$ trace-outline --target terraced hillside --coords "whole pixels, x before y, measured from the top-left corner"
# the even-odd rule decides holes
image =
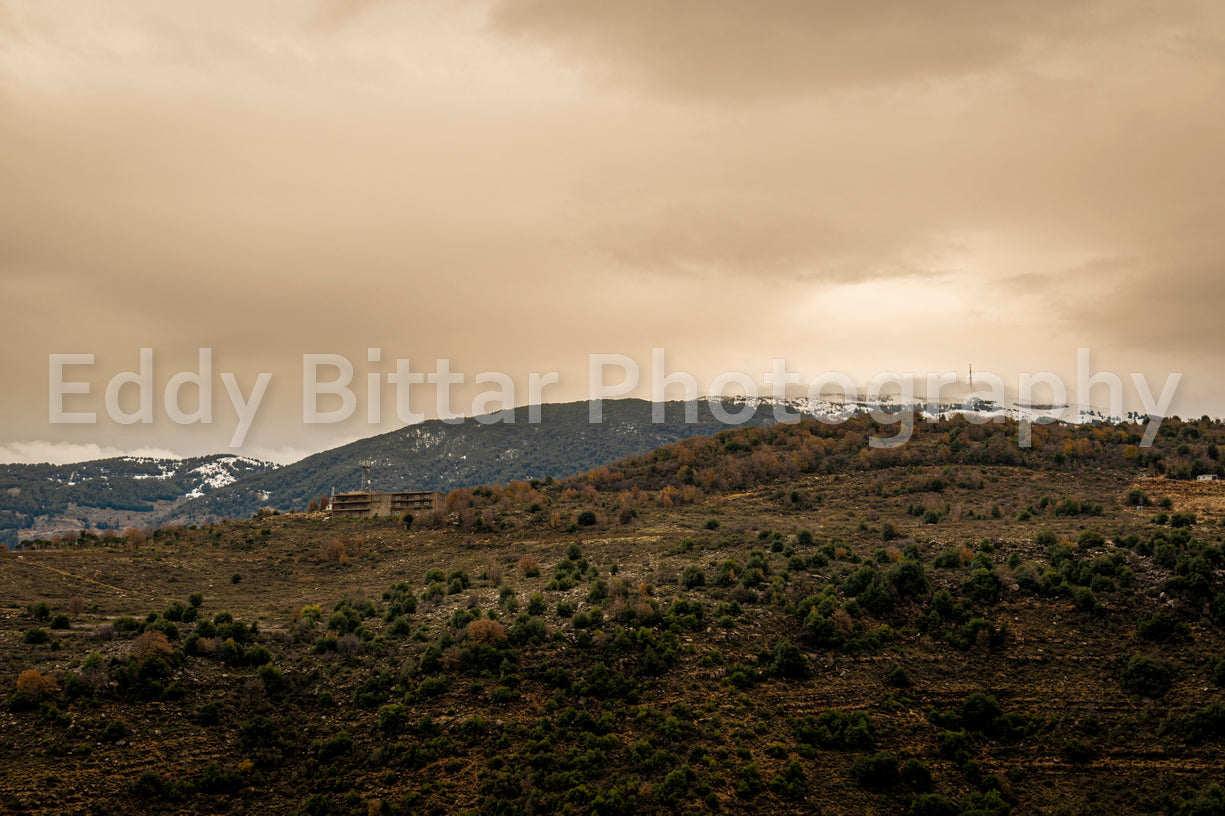
[[[1124,453],[1129,431],[1076,448],[1103,429],[1056,429],[1009,465],[988,462],[1007,430],[951,424],[928,430],[909,456],[939,464],[859,456],[856,426],[748,429],[685,442],[560,483],[519,483],[454,491],[446,512],[405,522],[280,515],[191,529],[166,528],[149,540],[114,539],[8,555],[1,563],[0,673],[11,685],[0,759],[0,809],[13,813],[915,813],[1221,813],[1221,754],[1225,732],[1221,485],[1140,476],[1206,452],[1220,428],[1177,423],[1145,463]]]

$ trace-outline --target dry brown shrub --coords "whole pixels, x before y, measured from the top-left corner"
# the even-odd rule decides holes
[[[333,563],[346,564],[349,560],[348,547],[346,539],[334,539],[321,545],[320,552],[320,558],[325,561]]]
[[[138,661],[142,661],[155,657],[169,656],[173,651],[165,634],[158,631],[147,631],[138,636],[133,642],[129,650],[129,657]]]
[[[500,641],[506,639],[505,627],[499,621],[483,618],[469,622],[467,629],[467,637],[470,641],[480,644]]]
[[[501,586],[503,575],[503,569],[501,564],[493,556],[486,556],[485,563],[485,578],[490,581],[493,586]]]
[[[75,618],[81,614],[84,608],[85,602],[84,598],[79,595],[74,595],[69,599],[68,606],[69,613]]]
[[[18,676],[16,685],[17,691],[32,701],[37,701],[44,696],[50,696],[58,693],[59,689],[53,676],[41,674],[37,669],[27,669]]]
[[[619,621],[624,619],[627,613],[628,605],[624,597],[612,597],[605,608],[605,615],[610,620],[615,620]]]
[[[530,555],[525,555],[519,561],[517,566],[521,574],[526,577],[538,572],[540,568],[539,563],[535,557]]]
[[[473,498],[472,491],[468,488],[459,488],[448,494],[445,504],[447,513],[455,513],[460,512],[472,506]]]
[[[844,637],[850,637],[854,632],[855,622],[851,615],[844,609],[838,609],[832,614],[830,619],[835,629]]]

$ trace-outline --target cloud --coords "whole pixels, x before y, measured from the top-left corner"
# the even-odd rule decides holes
[[[90,443],[73,443],[39,440],[6,443],[0,446],[0,463],[15,464],[68,464],[93,460],[128,456],[132,457],[177,459],[182,458],[173,451],[163,448],[137,448],[126,450],[109,446]]]
[[[1225,65],[1217,51],[1225,8],[1211,0],[1027,2],[806,2],[513,0],[401,3],[347,0],[301,4],[210,3],[188,19],[157,0],[131,0],[72,9],[33,0],[0,1],[0,298],[3,302],[0,421],[9,438],[186,451],[226,450],[234,422],[224,387],[214,379],[215,423],[185,428],[164,420],[160,397],[170,375],[195,368],[198,347],[214,348],[215,376],[232,371],[247,390],[259,371],[274,377],[247,444],[278,460],[395,426],[389,398],[379,424],[366,423],[364,377],[409,357],[420,371],[447,357],[459,371],[564,372],[546,399],[581,398],[587,353],[617,352],[646,358],[656,345],[699,378],[785,356],[864,379],[882,369],[963,367],[969,350],[1004,374],[1009,362],[1036,371],[1087,343],[1196,360],[1203,371],[1219,370],[1222,243],[1211,238],[1224,207]],[[340,353],[357,363],[358,412],[344,428],[303,425],[300,380],[303,353]],[[47,354],[96,352],[91,394],[71,398],[80,409],[100,412],[100,425],[75,429],[47,424]],[[156,348],[156,422],[147,427],[107,425],[101,403],[109,376],[133,368],[140,347]],[[367,348],[378,346],[384,362],[362,368]],[[432,412],[426,389],[413,409]]]
[[[714,99],[760,100],[845,88],[897,83],[916,84],[935,79],[987,72],[1020,61],[1055,42],[1074,40],[1115,24],[1121,13],[1102,3],[1059,0],[1007,0],[985,4],[976,0],[934,0],[917,4],[908,0],[850,3],[833,0],[779,0],[752,4],[737,0],[676,0],[664,4],[650,0],[499,0],[493,4],[492,25],[505,34],[545,44],[586,69],[600,83],[610,85],[644,85],[670,95]]]

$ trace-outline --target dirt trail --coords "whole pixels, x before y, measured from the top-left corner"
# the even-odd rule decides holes
[[[93,579],[49,566],[48,565],[25,559],[14,559],[9,562],[11,563],[37,567],[78,581],[87,582],[113,591],[125,597],[132,595],[147,595],[149,594],[131,590],[127,590]]]

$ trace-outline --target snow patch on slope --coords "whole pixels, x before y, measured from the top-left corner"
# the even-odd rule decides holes
[[[191,491],[185,494],[185,498],[199,498],[207,492],[220,488],[233,483],[239,478],[234,471],[244,471],[250,468],[258,468],[265,464],[251,458],[243,456],[227,456],[210,461],[187,472],[197,474],[201,477],[200,483]]]

